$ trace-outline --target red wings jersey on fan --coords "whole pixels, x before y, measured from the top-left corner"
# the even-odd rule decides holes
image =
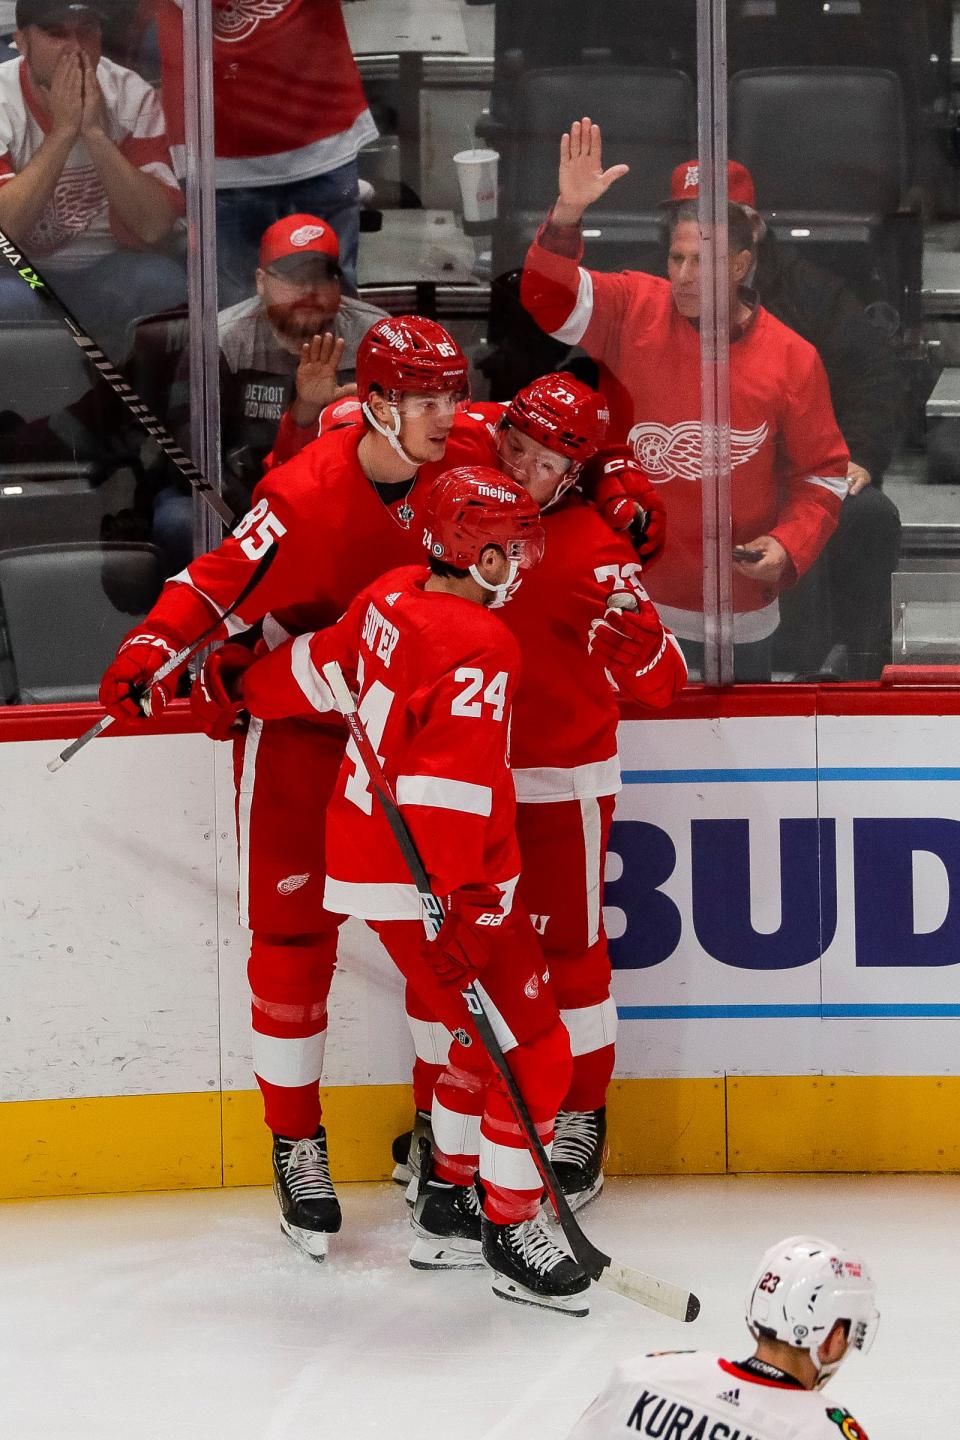
[[[359,148],[378,136],[351,50],[339,0],[213,0],[213,87],[216,124],[217,185],[258,185],[305,178],[332,170],[354,158]],[[183,77],[182,0],[158,0],[155,10],[161,53],[164,102],[180,174],[185,162],[183,147]]]
[[[491,883],[504,887],[507,910],[520,866],[515,832],[515,797],[508,762],[510,711],[520,665],[519,647],[495,613],[460,597],[423,588],[430,571],[421,566],[391,571],[360,593],[337,625],[316,634],[305,634],[260,660],[244,675],[243,698],[253,715],[263,718],[323,716],[334,708],[333,697],[322,675],[322,665],[336,659],[358,692],[359,712],[401,806],[436,892],[446,894],[466,884]],[[418,894],[351,741],[327,813],[326,909],[372,919],[418,919],[420,912]]]
[[[554,253],[535,241],[528,254],[522,280],[522,301],[544,330],[567,343],[579,343],[601,363],[601,388],[611,404],[611,442],[628,441],[649,479],[664,486],[670,526],[669,544],[650,580],[650,592],[668,622],[683,638],[702,639],[702,530],[699,330],[676,310],[669,281],[638,272],[602,274],[579,267],[576,258]],[[834,417],[825,373],[813,347],[761,308],[730,345],[732,500],[735,544],[770,533],[784,546],[798,574],[807,569],[833,531],[846,488],[847,452]],[[779,618],[773,589],[733,573],[737,641],[759,640],[775,629]]]
[[[24,242],[33,256],[55,256],[59,266],[82,266],[117,249],[118,243],[135,250],[144,248],[110,204],[106,190],[84,143],[77,139],[42,211]],[[128,162],[166,186],[171,210],[181,214],[185,205],[173,173],[160,96],[138,73],[102,57],[97,66],[97,79],[103,94],[109,135]],[[38,152],[52,124],[41,97],[34,90],[27,67],[21,58],[0,63],[0,186],[21,173]]]
[[[543,560],[525,576],[519,589],[500,614],[518,640],[523,661],[523,674],[514,709],[511,758],[520,802],[562,801],[616,793],[620,787],[616,732],[619,715],[618,699],[602,666],[587,650],[591,622],[604,615],[609,595],[616,590],[634,591],[642,598],[641,567],[627,538],[611,530],[592,506],[573,492],[558,507],[541,512],[547,538]],[[687,666],[670,636],[659,661],[633,684],[628,697],[659,709],[672,701],[685,683]]]

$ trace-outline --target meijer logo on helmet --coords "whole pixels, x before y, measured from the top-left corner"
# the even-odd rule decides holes
[[[486,497],[499,500],[508,503],[516,503],[516,495],[502,486],[493,486],[482,483],[477,484],[477,493]]]

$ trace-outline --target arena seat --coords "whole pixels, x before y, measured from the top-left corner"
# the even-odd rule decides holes
[[[0,320],[0,373],[4,378],[0,395],[0,483],[27,474],[59,478],[66,463],[74,474],[85,476],[95,483],[123,464],[134,463],[142,436],[131,435],[132,423],[122,405],[96,373],[63,325],[54,319],[32,323]]]
[[[13,466],[0,468],[0,551],[45,544],[84,541],[93,542],[99,538],[102,510],[101,496],[83,473],[79,474],[65,462],[61,475],[50,474],[50,466],[40,479],[32,468],[26,466],[25,473],[19,475]]]
[[[9,655],[14,671],[15,702],[23,705],[95,700],[101,676],[125,634],[146,614],[160,592],[163,576],[161,552],[149,544],[75,544],[37,546],[0,552],[0,596]]]
[[[689,75],[674,69],[601,66],[556,67],[525,75],[502,155],[501,217],[494,232],[493,274],[501,274],[521,264],[526,250],[556,197],[559,138],[572,119],[572,109],[601,119],[607,163],[628,163],[631,171],[591,209],[587,224],[586,262],[597,269],[648,268],[659,258],[661,202],[667,192],[671,169],[696,151],[695,87]]]
[[[899,313],[903,329],[913,325],[919,313],[922,241],[921,213],[907,205],[907,172],[904,110],[900,81],[893,71],[832,66],[828,67],[785,67],[740,71],[730,81],[729,154],[749,168],[755,181],[759,205],[780,239],[799,246],[815,261],[844,275],[867,304],[883,299]]]

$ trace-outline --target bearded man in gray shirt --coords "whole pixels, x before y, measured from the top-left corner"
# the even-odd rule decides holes
[[[274,223],[261,236],[259,268],[256,273],[256,295],[219,313],[218,339],[221,356],[221,429],[226,472],[252,489],[261,476],[263,463],[272,447],[279,421],[292,402],[292,420],[306,428],[315,424],[324,405],[352,392],[357,347],[370,326],[384,317],[384,311],[344,293],[336,232],[320,218],[309,215],[292,215]]]

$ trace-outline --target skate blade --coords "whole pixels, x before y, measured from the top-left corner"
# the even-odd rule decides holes
[[[405,1163],[398,1163],[394,1165],[391,1177],[394,1183],[399,1185],[408,1186],[414,1177],[411,1169],[409,1165]]]
[[[309,1258],[317,1263],[322,1263],[327,1256],[329,1236],[327,1232],[312,1231],[291,1224],[281,1217],[280,1223],[281,1231],[294,1246]]]
[[[552,1296],[537,1294],[517,1282],[497,1275],[492,1282],[492,1290],[498,1297],[511,1302],[550,1310],[577,1318],[589,1316],[588,1290],[579,1294],[566,1296]]]
[[[448,1239],[418,1235],[409,1251],[409,1262],[412,1268],[422,1270],[446,1270],[483,1269],[485,1264],[482,1256],[480,1242],[458,1237],[452,1237]]]
[[[604,1183],[604,1177],[601,1172],[592,1185],[581,1190],[566,1194],[566,1198],[571,1211],[575,1213],[581,1210],[599,1195],[602,1191]],[[545,1197],[541,1209],[542,1216],[550,1224],[557,1226],[557,1218],[549,1199]]]

